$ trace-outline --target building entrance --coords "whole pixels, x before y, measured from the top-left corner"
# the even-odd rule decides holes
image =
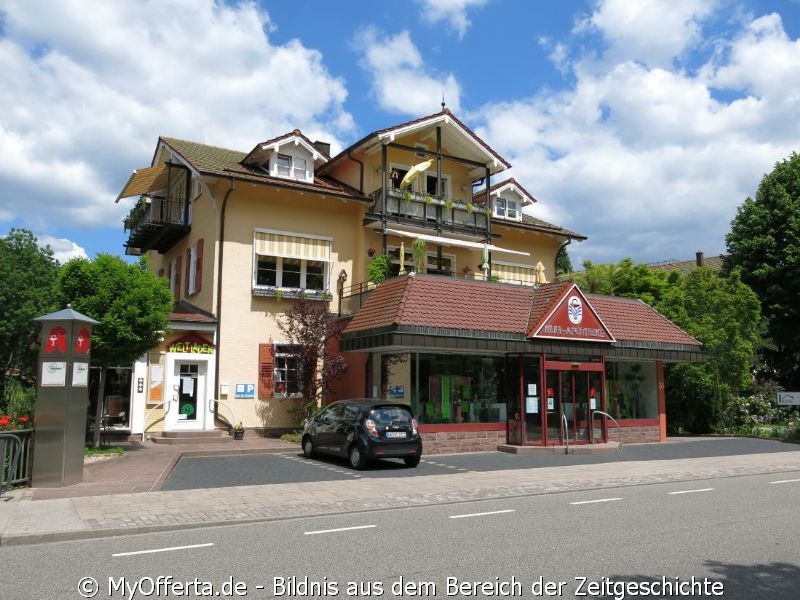
[[[511,370],[511,377],[519,376],[519,391],[516,395],[514,416],[509,418],[509,431],[508,442],[512,444],[541,445],[587,444],[606,441],[606,426],[603,416],[593,417],[594,411],[605,411],[604,386],[604,365],[600,362],[578,362],[544,361],[544,376],[540,382],[538,376],[538,362],[526,357],[518,363],[520,368]],[[512,357],[512,364],[516,363],[516,357]]]

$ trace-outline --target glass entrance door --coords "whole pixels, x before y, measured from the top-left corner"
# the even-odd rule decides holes
[[[604,419],[592,419],[592,410],[602,410],[602,371],[573,369],[569,370],[548,369],[546,373],[546,387],[544,405],[546,412],[547,444],[586,443],[593,441],[601,441],[605,440]]]

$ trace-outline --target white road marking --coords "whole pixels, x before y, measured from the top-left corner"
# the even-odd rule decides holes
[[[686,490],[669,492],[670,495],[676,495],[693,493],[713,491],[715,489],[713,488],[703,488],[701,489]]]
[[[304,535],[313,535],[329,533],[346,531],[363,529],[376,528],[376,525],[365,525],[361,526],[357,526],[341,528],[322,530],[312,531],[308,531],[304,532]]]
[[[214,543],[205,543],[203,544],[199,544],[182,546],[136,551],[112,554],[112,557],[117,557],[156,553],[190,549],[214,546]]]
[[[621,497],[617,497],[613,498],[609,498],[593,500],[582,501],[572,502],[569,504],[574,505],[580,505],[598,503],[608,502],[621,500]]]
[[[466,518],[473,517],[492,515],[496,514],[511,513],[516,511],[512,509],[506,509],[504,510],[492,511],[488,512],[474,513],[469,514],[453,515],[449,516],[450,519]]]
[[[780,480],[768,482],[771,484],[780,484],[787,483],[800,482],[800,479],[790,479],[786,480]]]

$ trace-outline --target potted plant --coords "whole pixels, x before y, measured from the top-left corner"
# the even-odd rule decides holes
[[[244,428],[242,423],[240,420],[235,426],[233,430],[233,436],[234,440],[242,440],[244,435]]]

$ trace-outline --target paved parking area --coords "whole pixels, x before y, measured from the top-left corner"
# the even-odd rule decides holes
[[[326,457],[306,459],[299,452],[201,457],[183,457],[176,465],[160,489],[165,491],[238,486],[405,477],[409,478],[432,475],[445,475],[449,473],[488,472],[512,469],[529,469],[575,465],[603,464],[608,462],[667,460],[686,458],[719,457],[763,453],[775,453],[798,450],[796,445],[764,440],[738,438],[707,440],[679,440],[663,444],[627,445],[621,454],[606,455],[527,455],[496,452],[424,456],[417,468],[407,468],[401,460],[390,459],[377,461],[361,472],[350,468],[346,460]]]

